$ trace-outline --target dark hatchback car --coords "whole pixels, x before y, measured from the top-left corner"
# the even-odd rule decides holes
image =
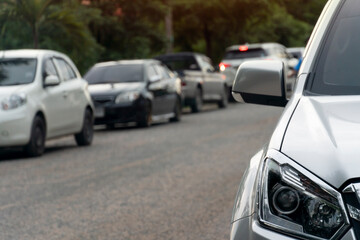
[[[182,104],[181,89],[181,82],[179,78],[165,66],[158,61],[154,60],[126,60],[114,62],[98,63],[89,70],[84,77],[88,81],[90,93],[95,106],[95,124],[105,124],[108,128],[112,128],[117,123],[122,123],[135,122],[139,126],[145,127],[150,126],[153,121],[163,121],[161,120],[179,121],[181,117],[181,108]]]

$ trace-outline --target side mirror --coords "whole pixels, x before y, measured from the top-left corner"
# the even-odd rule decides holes
[[[160,81],[162,78],[160,75],[153,75],[155,76],[151,76],[149,79],[149,82],[152,83]]]
[[[49,75],[45,78],[44,82],[44,86],[46,87],[59,85],[60,84],[60,80],[58,76],[53,75]]]
[[[289,100],[286,99],[285,84],[284,63],[279,60],[259,60],[257,61],[251,61],[241,64],[237,72],[232,90],[232,95],[238,102],[242,102],[275,106],[285,106]]]

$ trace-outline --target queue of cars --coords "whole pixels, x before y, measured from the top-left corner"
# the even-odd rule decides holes
[[[243,102],[276,106],[286,106],[269,142],[252,159],[240,185],[233,209],[230,240],[309,239],[319,240],[328,239],[354,240],[360,238],[360,178],[359,163],[360,125],[359,116],[360,88],[358,60],[360,55],[359,50],[360,6],[358,0],[329,0],[326,5],[315,27],[307,46],[297,80],[295,91],[291,99],[287,100],[284,88],[286,74],[283,62],[278,60],[266,61],[262,60],[244,63],[239,68],[233,88],[234,97],[239,101]]]
[[[93,124],[100,124],[105,125],[109,128],[114,128],[115,124],[133,122],[142,127],[148,127],[154,122],[167,120],[172,121],[180,121],[183,106],[189,106],[193,112],[201,111],[203,104],[209,102],[216,103],[221,108],[226,108],[228,104],[229,92],[233,83],[231,75],[243,60],[255,55],[259,58],[270,57],[265,53],[282,53],[285,59],[287,55],[284,47],[278,44],[255,44],[229,48],[220,66],[232,66],[217,72],[209,58],[202,54],[187,52],[168,54],[158,56],[153,59],[139,60],[125,60],[99,63],[93,66],[82,78],[73,62],[65,55],[55,51],[45,50],[13,50],[0,52],[0,117],[0,148],[17,146],[22,147],[29,156],[39,156],[44,152],[45,140],[53,138],[73,134],[78,145],[90,145],[93,137]]]

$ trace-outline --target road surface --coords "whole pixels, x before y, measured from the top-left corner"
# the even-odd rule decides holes
[[[47,142],[46,154],[40,158],[25,158],[17,151],[0,151],[0,239],[6,240],[23,239],[50,240],[79,239],[94,240],[103,239],[138,240],[229,239],[230,219],[234,198],[242,175],[250,158],[269,138],[282,111],[280,108],[241,104],[231,104],[227,109],[219,110],[215,106],[208,106],[204,112],[197,114],[184,114],[181,123],[161,123],[146,129],[131,127],[121,127],[114,130],[96,129],[93,146],[78,148],[72,136]]]

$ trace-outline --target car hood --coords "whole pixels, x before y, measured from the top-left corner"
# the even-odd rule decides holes
[[[97,84],[89,85],[88,89],[91,94],[114,94],[122,92],[136,91],[140,91],[145,87],[145,83],[117,83],[111,84],[105,83],[107,84]]]
[[[21,93],[25,90],[27,85],[15,85],[13,86],[0,86],[0,96],[3,97],[8,96],[12,94]]]
[[[325,97],[324,96],[318,97],[302,97],[290,121],[283,140],[281,151],[285,154],[304,167],[336,188],[338,188],[348,180],[360,177],[360,162],[358,158],[360,154],[360,96],[333,96]]]

